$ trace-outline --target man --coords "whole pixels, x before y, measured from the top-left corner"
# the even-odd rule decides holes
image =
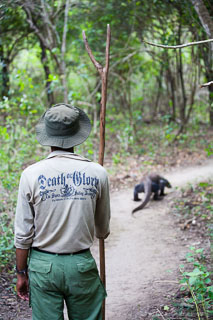
[[[95,261],[89,250],[93,243],[94,233],[97,238],[106,238],[109,234],[110,209],[108,180],[106,172],[102,166],[74,153],[73,147],[80,144],[86,140],[91,130],[91,125],[88,117],[81,109],[65,104],[57,104],[46,111],[41,118],[36,128],[37,138],[40,144],[51,147],[51,152],[47,158],[30,166],[23,171],[20,182],[15,221],[16,268],[17,274],[17,293],[19,297],[26,300],[30,299],[30,304],[32,308],[33,320],[58,320],[63,319],[63,307],[65,302],[67,307],[69,319],[80,320],[101,320],[101,306],[106,293],[100,279]],[[28,298],[28,269],[29,271],[29,293],[30,298]],[[26,265],[29,255],[29,267]]]

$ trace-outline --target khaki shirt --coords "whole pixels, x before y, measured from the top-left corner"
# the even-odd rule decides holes
[[[97,238],[106,238],[109,233],[110,205],[108,179],[106,171],[102,166],[76,154],[57,150],[51,153],[47,158],[32,165],[25,169],[21,175],[15,219],[15,244],[16,248],[27,249],[31,247],[37,247],[44,250],[57,253],[71,253],[88,248],[92,245],[95,233]]]

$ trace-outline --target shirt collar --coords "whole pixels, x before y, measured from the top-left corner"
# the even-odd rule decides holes
[[[86,161],[90,162],[92,161],[80,155],[66,151],[62,150],[56,150],[52,152],[45,158],[48,159],[55,157],[63,157],[70,158],[76,160]]]

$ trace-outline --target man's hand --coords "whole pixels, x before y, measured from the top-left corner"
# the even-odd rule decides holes
[[[27,261],[28,253],[29,249],[24,249],[16,248],[16,263],[17,277],[17,281],[16,285],[17,293],[18,297],[19,297],[24,300],[29,300],[29,296],[28,291],[29,287],[28,282],[27,265]],[[20,273],[20,270],[26,270],[26,272]],[[19,269],[19,273],[18,271]]]
[[[17,281],[16,285],[17,293],[18,297],[24,300],[29,300],[29,296],[28,289],[29,291],[28,279],[28,275],[26,274],[22,274],[24,275],[17,274]]]

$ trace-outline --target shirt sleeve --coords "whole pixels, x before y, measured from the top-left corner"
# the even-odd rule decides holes
[[[103,238],[103,239],[107,238],[110,233],[110,228],[109,226],[111,213],[110,210],[110,204],[109,187],[109,183],[107,175],[107,173],[101,185],[101,192],[96,204],[95,221],[95,234],[98,239]]]
[[[15,247],[17,248],[24,249],[28,249],[30,248],[33,241],[34,233],[34,213],[33,206],[30,200],[31,199],[31,195],[28,183],[24,173],[22,173],[20,180],[19,187],[17,203],[15,218]]]

